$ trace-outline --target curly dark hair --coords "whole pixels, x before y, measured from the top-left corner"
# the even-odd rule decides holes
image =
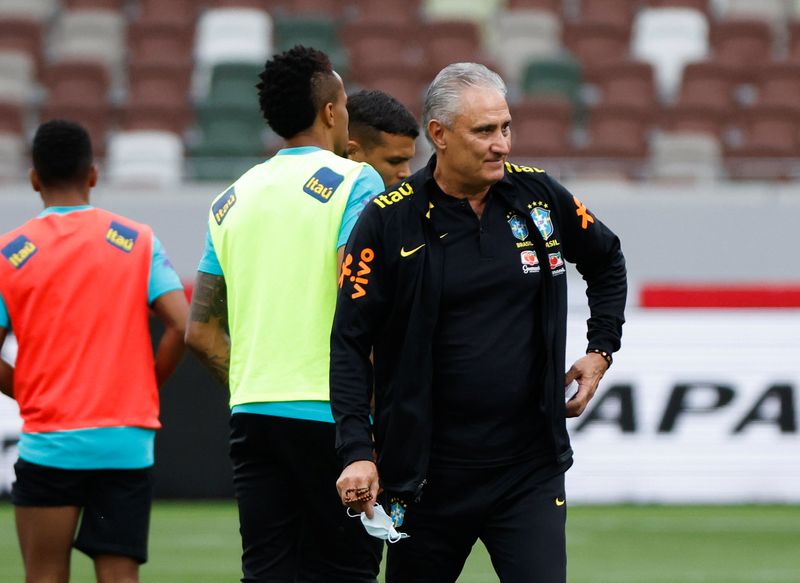
[[[325,104],[336,100],[337,83],[330,59],[324,52],[308,47],[297,45],[291,49],[276,55],[266,62],[264,69],[259,75],[260,81],[256,86],[259,94],[259,105],[266,122],[277,134],[286,139],[290,138],[311,126],[318,112]]]
[[[349,128],[350,134],[360,141],[364,147],[371,148],[378,144],[380,140],[379,132],[406,136],[416,139],[420,133],[417,122],[413,115],[405,106],[392,96],[380,90],[362,90],[348,97],[347,108],[349,116]]]
[[[88,133],[81,125],[68,120],[54,119],[46,122],[39,126],[33,139],[32,150],[33,167],[42,185],[48,187],[59,187],[77,185],[86,179],[93,163],[92,145]]]

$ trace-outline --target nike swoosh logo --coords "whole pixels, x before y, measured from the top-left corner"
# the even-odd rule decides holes
[[[414,254],[427,244],[423,244],[415,248],[407,251],[402,246],[400,252],[402,258],[403,257],[407,257]],[[442,234],[444,235],[440,235],[440,239],[444,238],[449,234],[447,233]]]
[[[557,497],[555,500],[555,504],[558,508],[559,507],[563,506],[566,502],[566,501]]]
[[[412,255],[418,251],[427,244],[423,244],[421,245],[408,251],[406,251],[402,246],[400,251],[401,257],[407,257]]]

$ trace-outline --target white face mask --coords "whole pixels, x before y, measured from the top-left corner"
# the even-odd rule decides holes
[[[360,513],[360,517],[361,521],[369,535],[393,543],[410,536],[406,533],[398,532],[393,525],[392,518],[384,511],[383,507],[376,504],[373,508],[373,518],[368,518],[365,512]],[[358,515],[351,515],[349,507],[347,510],[349,516],[354,518]]]

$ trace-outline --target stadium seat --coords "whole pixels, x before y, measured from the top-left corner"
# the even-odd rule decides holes
[[[25,154],[25,142],[21,135],[10,133],[0,132],[0,181],[13,181],[22,180],[25,175],[25,169],[27,162]]]
[[[198,20],[194,54],[196,62],[193,81],[193,95],[201,100],[208,94],[211,72],[214,66],[221,63],[233,63],[238,62],[263,65],[273,51],[272,30],[272,20],[268,12],[249,9],[221,8],[206,11]]]
[[[630,28],[625,26],[602,23],[580,22],[570,22],[565,25],[563,31],[563,44],[580,62],[584,67],[589,67],[606,62],[624,60],[629,57],[630,47]]]
[[[553,57],[561,51],[561,21],[555,13],[539,9],[518,9],[516,10],[501,10],[487,23],[485,45],[489,53],[502,69],[506,81],[511,85],[517,85],[522,77],[524,65],[534,59]]]
[[[786,178],[797,174],[797,158],[800,158],[800,123],[797,107],[761,106],[756,105],[737,116],[737,126],[740,133],[738,141],[725,144],[725,154],[727,173],[733,178],[765,179],[770,180]]]
[[[581,105],[581,86],[583,81],[581,64],[567,55],[550,59],[540,59],[532,61],[525,66],[522,82],[522,91],[528,98],[565,98],[572,103],[573,108]]]
[[[650,153],[651,173],[654,178],[661,179],[689,178],[697,180],[713,180],[721,177],[723,170],[721,144],[715,137],[706,133],[680,132],[658,132],[653,137],[650,144]]]
[[[619,159],[643,158],[647,154],[648,132],[648,123],[646,117],[639,109],[615,106],[598,105],[592,108],[589,113],[587,130],[588,144],[582,151],[585,156],[600,158]]]
[[[429,21],[438,20],[452,21],[457,20],[465,20],[480,25],[485,24],[500,8],[503,4],[503,0],[486,0],[474,1],[454,0],[423,0],[422,9],[423,16]]]
[[[179,185],[183,176],[183,142],[179,136],[170,132],[156,131],[121,131],[109,137],[108,154],[105,167],[109,182],[115,185],[159,186],[163,187]]]
[[[342,75],[346,75],[348,70],[348,61],[347,56],[339,40],[338,24],[330,18],[316,14],[310,14],[306,16],[300,15],[276,15],[273,19],[275,52],[280,52],[288,50],[298,44],[315,48],[323,51],[328,55],[336,70]]]
[[[781,25],[791,18],[791,8],[790,3],[785,0],[726,0],[720,4],[721,12],[720,16],[725,19],[756,19],[777,25]]]
[[[595,86],[600,94],[600,102],[604,104],[637,109],[652,119],[659,108],[655,84],[654,71],[649,63],[633,61],[623,61],[602,64],[586,70],[585,81]]]
[[[710,61],[699,62],[686,64],[683,71],[678,98],[678,102],[682,105],[718,108],[728,110],[734,106],[737,77],[731,69],[718,63]]]
[[[757,102],[760,105],[781,106],[800,109],[800,63],[794,62],[781,62],[779,63],[770,63],[760,66],[757,72]]]
[[[35,85],[34,74],[35,66],[32,56],[24,52],[13,50],[0,50],[0,102],[7,102],[25,104],[31,101],[34,97]]]
[[[44,46],[43,41],[44,30],[42,24],[30,19],[18,18],[9,18],[0,16],[0,50],[19,50],[32,56],[35,67],[35,78],[40,76],[43,65]]]
[[[506,6],[508,10],[520,10],[533,9],[549,11],[557,15],[563,15],[564,9],[564,3],[560,0],[508,0]]]
[[[128,97],[128,101],[122,113],[121,126],[127,130],[164,130],[181,135],[189,125],[192,117],[189,100],[190,70],[183,66],[165,65],[131,65]]]
[[[738,126],[741,131],[741,144],[735,144],[728,150],[727,154],[743,157],[798,157],[800,153],[800,114],[796,107],[788,107],[765,105],[756,105],[737,116]]]
[[[42,24],[49,20],[56,12],[59,6],[58,0],[3,0],[0,4],[0,18],[14,18],[32,20]]]
[[[138,0],[138,9],[137,22],[143,24],[167,24],[182,25],[189,24],[194,25],[200,10],[204,3],[204,0]]]
[[[708,53],[708,23],[705,16],[696,10],[680,8],[649,8],[641,11],[636,16],[633,29],[632,50],[635,59],[650,62],[655,68],[657,84],[662,99],[672,99],[678,88],[684,63],[705,59]]]
[[[716,23],[712,26],[710,35],[713,59],[717,62],[743,73],[751,72],[755,73],[757,68],[771,60],[772,56],[772,35],[770,26],[767,22],[756,20],[728,20]]]
[[[115,83],[122,82],[122,69],[125,52],[125,17],[121,12],[109,10],[77,10],[64,12],[57,22],[52,45],[54,60],[85,60],[101,62],[108,68]]]
[[[212,0],[209,5],[210,8],[241,8],[262,10],[265,9],[272,14],[269,9],[264,4],[264,0]]]
[[[567,99],[530,99],[519,102],[511,107],[512,121],[512,156],[533,159],[549,157],[566,157],[572,153],[571,139],[572,105]]]
[[[195,108],[196,119],[201,136],[200,142],[192,149],[195,154],[205,156],[234,157],[239,156],[260,156],[265,149],[263,139],[266,132],[266,127],[258,109],[258,104],[254,102],[247,107],[231,104],[198,104]]]
[[[258,106],[258,93],[256,88],[263,65],[259,65],[244,63],[222,63],[215,66],[212,72],[210,90],[206,101],[206,105],[230,105],[257,110]]]
[[[8,134],[24,135],[25,129],[25,116],[26,112],[24,107],[20,104],[16,104],[7,102],[0,102],[0,132]]]
[[[339,0],[290,0],[289,5],[293,14],[324,15],[333,18],[339,18],[345,5]]]
[[[379,23],[398,24],[409,24],[418,23],[421,17],[420,12],[420,4],[421,0],[406,0],[403,2],[398,2],[394,0],[361,0],[355,4],[355,14],[354,21],[361,23],[366,23],[375,24]]]
[[[580,20],[588,22],[607,24],[618,26],[630,27],[634,14],[638,4],[638,0],[581,0],[580,5]]]
[[[702,13],[707,17],[710,17],[711,5],[715,0],[645,0],[645,6],[651,8],[690,8]]]
[[[427,72],[431,79],[444,67],[454,62],[479,62],[483,61],[480,32],[476,24],[468,21],[446,20],[437,20],[426,24],[417,38],[423,47],[425,57],[421,65]]]
[[[99,107],[108,105],[109,75],[107,70],[101,63],[86,61],[64,61],[51,64],[46,70],[44,76],[45,86],[48,92],[47,101],[61,105]]]
[[[98,9],[106,10],[121,11],[124,9],[126,0],[62,0],[63,7],[67,10]]]
[[[788,24],[787,55],[787,60],[794,62],[800,62],[800,8],[798,8],[798,19],[793,21]]]
[[[120,113],[119,125],[122,130],[153,130],[169,132],[182,136],[193,123],[193,116],[191,108],[184,104],[159,105],[149,104],[137,104],[133,103],[125,106]]]
[[[413,37],[415,28],[409,24],[385,23],[377,23],[371,24],[356,22],[343,25],[340,31],[340,37],[348,56],[351,75],[355,79],[362,82],[367,80],[363,71],[373,71],[379,67],[391,68],[396,65],[400,67],[412,66],[421,69],[419,64],[424,57],[423,49],[417,42],[411,43],[407,40]]]
[[[180,23],[168,22],[135,22],[130,25],[128,32],[128,41],[129,63],[139,65],[171,65],[192,68],[192,55],[194,36],[194,24],[189,22]]]
[[[422,74],[420,67],[410,64],[389,66],[377,65],[372,68],[360,68],[359,86],[366,89],[377,89],[389,93],[408,108],[413,113],[418,116],[421,112],[424,95],[426,89],[431,80],[428,76]]]
[[[730,124],[735,115],[736,110],[723,108],[717,105],[713,106],[708,105],[678,104],[666,109],[663,114],[660,125],[665,131],[676,132],[703,133],[713,136],[719,140],[723,140]]]

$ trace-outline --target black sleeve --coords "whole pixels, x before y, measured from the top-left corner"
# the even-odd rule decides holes
[[[595,348],[610,352],[618,351],[620,345],[627,292],[627,279],[625,261],[618,237],[586,208],[584,204],[556,181],[548,178],[554,193],[564,258],[573,263],[587,284],[586,292],[591,315],[587,323],[588,348]]]
[[[371,460],[373,448],[370,420],[370,405],[373,388],[373,370],[370,356],[374,338],[384,312],[386,287],[383,283],[383,265],[382,218],[375,204],[368,204],[357,222],[346,246],[331,336],[330,375],[330,402],[336,425],[336,449],[345,466],[357,460]]]

